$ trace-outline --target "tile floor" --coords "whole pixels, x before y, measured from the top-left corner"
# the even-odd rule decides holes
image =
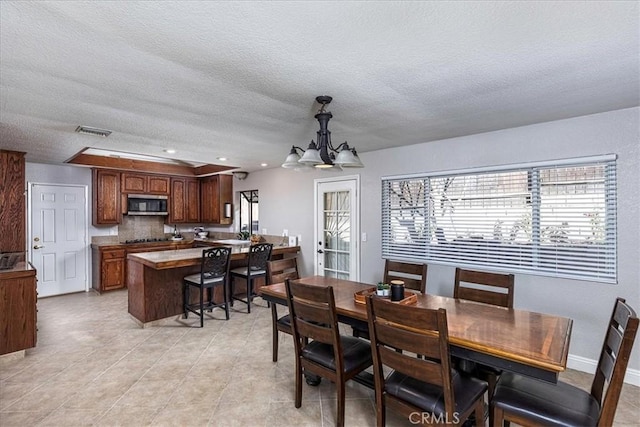
[[[294,408],[293,348],[290,336],[281,333],[279,363],[271,362],[271,318],[265,302],[256,299],[256,307],[249,316],[244,305],[237,303],[229,321],[224,320],[224,311],[216,309],[201,330],[193,314],[187,321],[178,317],[169,319],[156,326],[143,329],[136,325],[127,312],[127,290],[102,294],[84,293],[41,299],[38,303],[38,345],[22,359],[0,358],[0,426],[78,426],[82,425],[115,426],[334,426],[336,405],[334,387],[324,380],[319,387],[304,386],[302,408]],[[375,426],[373,391],[351,382],[347,387],[346,426]],[[615,426],[637,425],[640,418],[640,388],[624,385]],[[562,378],[582,387],[589,387],[591,376],[577,371],[568,371]],[[387,426],[412,426],[409,422],[389,412]]]

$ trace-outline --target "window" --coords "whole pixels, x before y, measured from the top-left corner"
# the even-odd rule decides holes
[[[251,190],[249,191],[244,191],[240,192],[240,231],[247,231],[251,234],[259,234],[259,219],[258,190]]]
[[[616,182],[615,155],[595,158],[567,160],[548,163],[396,177],[382,178],[382,249],[384,258],[415,260],[461,266],[591,280],[616,283]]]

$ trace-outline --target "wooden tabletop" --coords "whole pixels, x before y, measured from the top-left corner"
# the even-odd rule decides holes
[[[565,371],[572,325],[572,319],[541,313],[511,309],[485,304],[434,295],[419,295],[416,306],[433,309],[442,308],[446,309],[451,345],[512,363],[516,363],[549,372],[553,376],[557,377],[557,373]],[[354,302],[354,293],[361,290],[374,287],[374,285],[320,276],[301,278],[300,281],[308,284],[333,287],[338,315],[362,321],[367,321],[365,305]],[[261,287],[260,291],[267,299],[271,298],[281,302],[287,298],[284,283]]]

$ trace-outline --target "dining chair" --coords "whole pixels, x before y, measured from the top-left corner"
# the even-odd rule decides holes
[[[340,427],[344,426],[345,410],[345,382],[373,364],[370,344],[355,337],[340,335],[337,318],[333,288],[311,285],[288,279],[285,280],[288,304],[291,321],[296,361],[295,407],[300,409],[302,401],[302,384],[303,370],[327,379],[335,384],[337,391],[337,414],[336,425]]]
[[[397,261],[386,259],[382,282],[388,284],[393,280],[400,280],[404,282],[405,288],[415,290],[423,294],[427,293],[426,292],[427,270],[428,268],[427,264],[419,264]],[[353,336],[369,339],[369,334],[367,329],[357,326],[352,326]]]
[[[406,288],[418,291],[425,295],[426,291],[427,271],[427,264],[418,264],[388,260],[385,261],[385,266],[383,280],[384,283],[389,283],[393,280],[403,280],[405,288]]]
[[[267,262],[267,282],[269,285],[283,282],[287,279],[299,279],[299,274],[296,257],[291,257]],[[278,358],[278,339],[279,331],[292,335],[291,324],[291,319],[289,313],[278,318],[277,308],[277,304],[271,302],[272,330],[272,356],[273,362],[277,362]]]
[[[512,421],[524,426],[610,426],[614,424],[614,418],[627,366],[638,328],[638,318],[634,310],[621,298],[617,298],[607,328],[595,375],[589,392],[560,381],[555,384],[505,372],[498,381],[494,394],[490,401],[493,422],[493,426],[503,425],[504,421]]]
[[[270,259],[273,245],[269,243],[259,243],[250,246],[247,258],[247,265],[242,267],[236,268],[231,270],[231,304],[233,307],[233,301],[237,300],[247,304],[247,313],[251,313],[251,303],[253,298],[257,296],[255,292],[254,285],[255,280],[259,278],[266,278],[266,264]],[[246,283],[246,300],[235,296],[235,281],[239,278],[244,279]]]
[[[446,309],[436,310],[397,304],[369,295],[365,301],[369,326],[375,386],[377,427],[385,426],[387,407],[406,417],[413,424],[461,424],[473,414],[476,426],[484,426],[484,396],[487,389],[486,383],[475,378],[460,375],[451,365]],[[383,374],[385,368],[392,370],[388,375]],[[418,353],[424,357],[418,358]]]
[[[454,286],[454,298],[467,300],[500,306],[511,309],[513,308],[514,292],[514,275],[464,269],[456,268]],[[501,371],[492,367],[479,364],[468,360],[455,358],[454,363],[459,370],[469,374],[474,375],[488,383],[488,387],[489,397],[493,394],[496,383]]]
[[[226,319],[229,320],[229,299],[227,293],[227,287],[228,277],[231,255],[231,247],[215,247],[202,250],[201,267],[199,273],[188,275],[183,278],[183,298],[184,318],[188,319],[189,311],[200,316],[200,327],[204,327],[204,310],[212,311],[215,307],[224,307]],[[221,286],[223,290],[223,301],[218,304],[214,303],[213,288]],[[198,303],[191,303],[190,289],[193,287],[197,288],[199,296]],[[208,300],[206,306],[204,303],[204,295],[205,290],[207,294]]]

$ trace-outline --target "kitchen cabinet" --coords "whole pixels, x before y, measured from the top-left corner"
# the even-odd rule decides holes
[[[96,291],[100,292],[124,288],[125,282],[126,250],[123,248],[92,248],[92,286]]]
[[[37,311],[36,270],[29,263],[20,262],[13,269],[0,271],[0,355],[28,349],[36,346],[37,334]]]
[[[0,252],[25,252],[26,231],[25,220],[26,216],[25,179],[25,153],[13,151],[0,150],[0,201],[0,237]]]
[[[103,169],[93,169],[93,212],[92,221],[93,225],[115,225],[121,223],[121,203],[120,180],[120,172],[115,170]]]
[[[135,173],[123,172],[121,176],[121,189],[122,193],[142,194],[146,194],[169,195],[170,191],[170,176],[137,174]]]
[[[167,222],[171,224],[176,223],[196,223],[200,222],[200,181],[195,178],[191,178],[171,177],[171,192],[169,200],[169,214]]]
[[[201,182],[201,222],[226,225],[232,224],[233,220],[232,206],[233,198],[232,175],[219,174],[203,178]]]
[[[92,248],[92,288],[100,293],[106,291],[121,289],[127,286],[126,280],[127,276],[126,265],[127,254],[134,253],[184,249],[190,248],[194,245],[192,241],[180,241],[176,242],[168,241],[165,242],[143,243],[123,245],[119,244],[104,246],[97,246]]]

